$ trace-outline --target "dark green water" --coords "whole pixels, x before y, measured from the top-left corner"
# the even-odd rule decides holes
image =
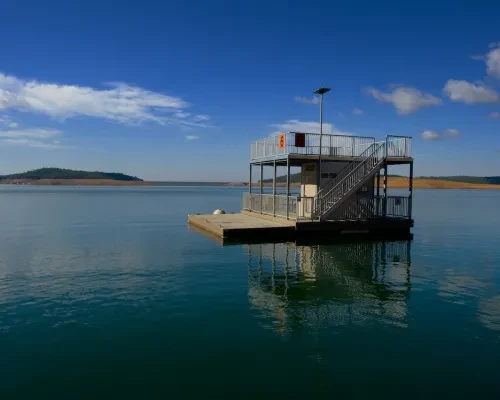
[[[242,190],[221,188],[72,188],[0,187],[0,399],[81,398],[95,399],[204,398],[387,398],[500,398],[500,191],[416,191],[414,241],[339,244],[303,247],[292,244],[222,247],[186,226],[188,212],[211,212],[216,208],[239,211]]]

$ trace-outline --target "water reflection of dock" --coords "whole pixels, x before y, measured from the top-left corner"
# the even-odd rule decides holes
[[[249,296],[251,304],[266,324],[272,324],[277,331],[284,332],[306,326],[360,324],[377,321],[406,328],[407,302],[411,287],[411,241],[402,241],[356,243],[332,245],[300,246],[293,244],[266,244],[248,245]]]

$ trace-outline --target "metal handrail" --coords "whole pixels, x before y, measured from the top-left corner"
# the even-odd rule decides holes
[[[261,193],[251,193],[245,192],[243,195],[243,209],[260,213],[272,216],[293,219],[297,219],[297,196],[276,195]]]
[[[356,160],[353,161],[346,166],[340,171],[336,177],[331,179],[328,183],[321,188],[315,196],[319,199],[322,195],[327,193],[349,174],[357,165],[365,159],[372,154],[374,145],[373,143],[370,147],[365,150],[362,154],[358,156]]]
[[[387,157],[411,157],[412,145],[412,137],[401,136],[389,135],[386,137],[387,153]]]
[[[277,135],[258,140],[251,143],[251,160],[255,160],[272,157],[290,154],[305,155],[313,155],[338,156],[354,157],[359,155],[375,142],[375,138],[370,137],[343,135],[335,135],[323,134],[322,146],[319,146],[320,139],[320,134],[303,132],[306,136],[306,142],[304,147],[296,147],[295,142],[295,134],[299,132],[284,133],[285,137],[285,141],[284,146],[280,148],[279,143],[279,136]]]
[[[399,218],[403,218],[407,219],[411,218],[409,210],[409,197],[405,196],[373,196],[375,197],[362,198],[358,198],[348,205],[348,207],[339,214],[334,215],[332,219],[342,220],[351,219],[364,219],[386,217]]]
[[[360,162],[335,186],[328,192],[320,197],[322,198],[316,197],[315,208],[315,216],[319,217],[323,215],[328,211],[343,198],[352,191],[353,188],[377,166],[386,158],[386,142],[375,144],[374,149],[371,154],[367,156],[364,160]]]

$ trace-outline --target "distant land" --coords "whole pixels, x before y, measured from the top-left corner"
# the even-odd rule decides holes
[[[114,172],[110,173],[106,172],[75,170],[59,168],[39,168],[41,169],[31,170],[26,172],[6,175],[0,175],[0,184],[33,185],[51,185],[82,186],[96,185],[101,186],[246,186],[247,184],[243,182],[229,183],[231,182],[174,182],[146,181],[134,176]]]
[[[0,176],[0,179],[33,179],[37,180],[44,179],[107,179],[123,181],[143,181],[136,177],[120,173],[110,173],[94,171],[86,171],[66,169],[56,168],[41,168],[39,169],[33,170],[21,173]]]
[[[84,171],[56,168],[43,168],[20,173],[0,176],[0,184],[35,185],[98,186],[211,186],[244,187],[248,186],[248,182],[216,182],[164,181],[146,181],[134,176],[114,172]],[[481,177],[467,176],[445,176],[441,177],[415,177],[413,183],[414,188],[441,189],[500,189],[500,176]],[[395,175],[388,175],[388,188],[408,188],[408,177]],[[291,175],[290,183],[293,188],[300,185],[300,173]],[[277,186],[282,187],[286,185],[286,176],[278,176],[277,181]],[[272,186],[272,179],[267,179],[263,181],[265,187]],[[259,182],[253,182],[252,186],[259,186]]]
[[[423,176],[418,179],[438,180],[442,180],[458,182],[466,183],[479,184],[485,184],[500,185],[500,176],[481,177],[469,176],[457,176],[431,177],[433,176],[425,177]]]
[[[423,176],[414,178],[414,184],[416,180],[431,180],[448,181],[465,183],[476,184],[483,184],[500,185],[500,176],[481,177],[471,176]],[[290,174],[290,183],[300,183],[300,173]],[[286,176],[280,176],[276,178],[276,182],[286,182]],[[272,179],[266,179],[262,182],[272,183]],[[398,177],[405,178],[400,175],[389,175],[389,177]]]
[[[472,189],[495,190],[500,190],[500,184],[494,184],[474,183],[455,181],[449,180],[444,177],[442,179],[436,178],[429,178],[419,177],[413,179],[413,187],[417,189]],[[388,182],[387,184],[389,188],[396,188],[407,189],[409,177],[399,177],[393,176],[388,178]]]
[[[21,173],[0,176],[0,183],[5,184],[18,184],[65,185],[119,185],[142,184],[144,181],[136,177],[120,173],[112,173],[93,171],[85,171],[56,168],[42,168]]]

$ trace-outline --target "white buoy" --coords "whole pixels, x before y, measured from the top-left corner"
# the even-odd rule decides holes
[[[221,209],[217,209],[212,213],[215,215],[225,214],[225,211]]]

